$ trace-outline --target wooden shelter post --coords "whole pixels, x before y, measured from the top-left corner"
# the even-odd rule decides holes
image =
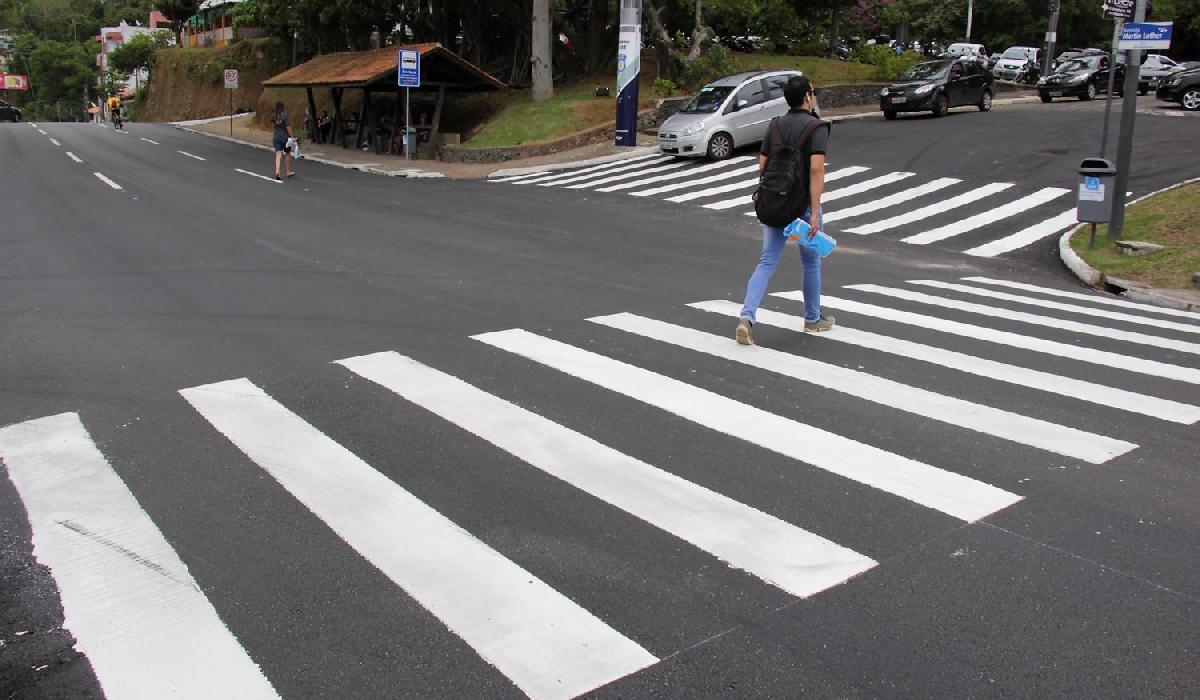
[[[430,136],[430,151],[436,160],[438,137],[440,130],[440,121],[442,113],[446,89],[446,85],[439,85],[437,95],[433,117],[432,118]]]
[[[369,88],[363,87],[363,110],[364,114],[360,116],[360,132],[365,121],[367,132],[362,143],[363,146],[368,146],[374,143],[376,153],[381,153],[380,141],[377,128],[375,111],[370,96],[370,92]]]
[[[316,111],[315,101],[312,88],[308,87],[306,90],[308,105],[310,115],[309,124],[309,138],[311,143],[319,143],[319,138],[320,130],[317,121],[318,117]]]
[[[347,146],[344,122],[341,109],[341,97],[342,89],[337,87],[331,89],[331,96],[333,101],[335,113],[334,116],[334,130],[333,137],[335,141],[339,141],[344,149]]]

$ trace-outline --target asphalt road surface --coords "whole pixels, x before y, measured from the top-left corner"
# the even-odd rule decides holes
[[[741,180],[696,181],[740,166],[638,161],[505,182],[390,179],[301,161],[298,178],[275,183],[269,154],[162,126],[0,125],[0,462],[0,697],[994,697],[1196,697],[1200,646],[1200,438],[1200,316],[1137,305],[1080,288],[1052,260],[1054,218],[1072,206],[1070,192],[1023,209],[995,210],[1050,188],[1072,189],[1076,165],[1098,147],[1098,104],[1053,103],[954,113],[946,119],[852,120],[835,126],[830,171],[853,169],[828,189],[856,187],[829,204],[840,249],[825,261],[823,305],[839,324],[827,334],[800,333],[799,255],[785,256],[748,349],[731,339],[746,280],[758,257],[759,231],[742,206],[704,207],[747,194],[745,188],[669,200]],[[1190,151],[1196,120],[1139,113],[1134,195],[1200,175]],[[1010,187],[870,232],[851,231],[999,183]],[[1040,225],[1024,246],[994,243]]]

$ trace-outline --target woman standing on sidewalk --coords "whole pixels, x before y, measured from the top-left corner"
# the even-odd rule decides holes
[[[275,180],[281,180],[280,171],[281,161],[286,154],[287,161],[287,176],[292,178],[295,174],[294,169],[294,157],[291,153],[291,144],[293,136],[289,118],[283,103],[277,101],[272,119],[273,130],[273,145],[275,153]]]

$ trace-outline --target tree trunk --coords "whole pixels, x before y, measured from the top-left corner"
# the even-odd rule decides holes
[[[671,39],[661,20],[662,7],[658,7],[647,1],[644,6],[643,17],[647,19],[650,33],[655,39],[654,43],[658,59],[658,77],[673,81],[678,78],[677,65],[671,47]]]
[[[700,57],[707,45],[715,35],[715,32],[710,28],[704,25],[702,16],[703,6],[703,0],[696,0],[695,5],[695,18],[690,51],[685,60],[689,62],[694,61]]]
[[[545,101],[553,97],[553,83],[551,57],[552,50],[551,39],[550,4],[549,0],[533,0],[531,47],[532,95],[535,102]]]
[[[602,69],[606,64],[615,47],[607,44],[608,35],[607,30],[609,4],[608,0],[590,0],[587,33],[587,71],[592,72]]]
[[[827,57],[833,57],[837,44],[838,38],[841,2],[836,0],[833,5],[831,16],[831,26],[829,36],[829,41],[827,51]]]

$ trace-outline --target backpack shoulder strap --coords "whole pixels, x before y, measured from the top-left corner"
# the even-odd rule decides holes
[[[810,123],[805,126],[795,140],[795,147],[798,149],[803,147],[806,142],[810,139],[813,133],[819,128],[827,123],[815,117]]]

